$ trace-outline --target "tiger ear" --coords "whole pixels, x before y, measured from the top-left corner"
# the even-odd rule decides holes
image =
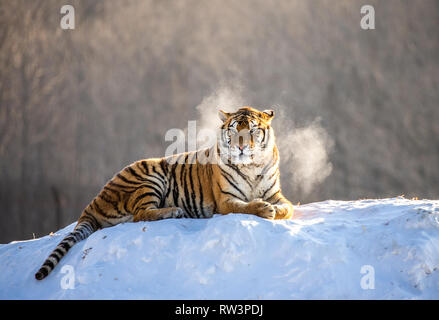
[[[275,114],[274,110],[265,110],[262,112],[262,116],[268,121],[271,121],[273,118]]]
[[[224,122],[230,117],[230,113],[228,113],[222,110],[219,110],[218,114],[220,119],[222,119],[220,120]]]

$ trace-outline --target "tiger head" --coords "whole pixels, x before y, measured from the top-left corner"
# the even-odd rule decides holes
[[[254,163],[263,162],[266,155],[271,153],[275,144],[274,139],[274,133],[271,124],[274,114],[274,110],[268,110],[260,111],[250,107],[242,107],[235,112],[229,113],[219,110],[219,118],[223,121],[218,140],[219,149],[222,157],[226,156],[228,160],[235,164],[244,164],[246,165]]]

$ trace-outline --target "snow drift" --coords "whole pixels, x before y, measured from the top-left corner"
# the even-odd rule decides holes
[[[351,201],[326,201],[296,207],[297,219],[285,221],[271,221],[245,214],[216,215],[210,219],[173,219],[151,222],[127,223],[98,231],[72,248],[48,278],[40,282],[34,279],[34,274],[51,251],[74,226],[70,225],[54,234],[37,239],[0,245],[0,299],[439,299],[439,201],[423,200],[408,200],[400,197],[391,199]]]

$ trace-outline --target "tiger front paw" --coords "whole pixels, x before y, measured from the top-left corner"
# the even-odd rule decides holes
[[[173,218],[182,218],[184,215],[184,211],[183,209],[179,207],[175,207],[173,213]]]
[[[184,215],[184,210],[179,207],[171,207],[162,209],[164,211],[162,215],[163,215],[163,218],[182,218]]]
[[[250,211],[254,214],[260,217],[268,219],[274,219],[276,214],[276,211],[274,207],[268,202],[262,200],[256,199],[249,203]]]
[[[275,219],[291,219],[293,214],[293,207],[291,206],[287,206],[273,205],[273,206],[275,209],[276,214],[275,215]]]

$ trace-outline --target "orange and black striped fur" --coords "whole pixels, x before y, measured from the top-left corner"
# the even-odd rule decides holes
[[[215,146],[202,150],[173,155],[169,157],[141,160],[129,165],[111,179],[84,210],[72,232],[60,242],[35,275],[38,280],[44,279],[54,268],[73,245],[84,239],[97,230],[125,222],[152,221],[161,219],[185,217],[192,218],[207,218],[216,213],[222,214],[239,213],[253,214],[268,219],[290,219],[293,213],[293,206],[281,193],[279,177],[279,157],[271,122],[275,112],[271,110],[261,111],[248,107],[244,107],[233,113],[219,112],[223,123]]]

